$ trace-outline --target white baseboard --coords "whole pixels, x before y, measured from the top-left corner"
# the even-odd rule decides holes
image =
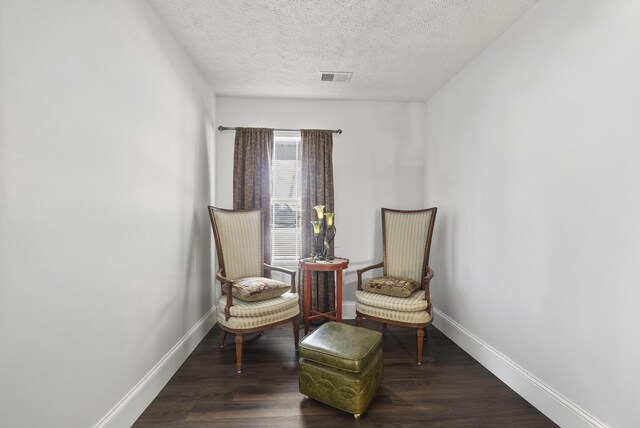
[[[474,358],[517,393],[548,417],[563,428],[607,428],[605,424],[559,393],[500,352],[469,331],[438,309],[434,307],[434,326]]]
[[[355,308],[355,302],[347,301],[348,302],[343,302],[342,308],[342,318],[345,319],[355,319],[356,315]]]
[[[167,352],[164,356],[119,402],[101,419],[93,426],[97,428],[103,428],[130,427],[144,411],[171,378],[186,359],[214,325],[216,320],[216,307],[214,306]]]

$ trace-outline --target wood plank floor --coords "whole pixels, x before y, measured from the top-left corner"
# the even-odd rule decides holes
[[[428,340],[425,347],[425,365],[419,367],[414,363],[415,347],[415,331],[390,325],[384,337],[384,382],[360,421],[350,415],[310,399],[306,400],[298,391],[298,370],[291,327],[282,327],[267,331],[261,336],[254,334],[245,337],[242,375],[236,374],[233,336],[229,334],[224,349],[218,349],[219,328],[215,326],[133,426],[138,427],[401,427],[425,426],[456,427],[550,427],[556,425],[489,372],[433,326],[428,328]],[[379,324],[365,322],[365,327],[380,329]]]

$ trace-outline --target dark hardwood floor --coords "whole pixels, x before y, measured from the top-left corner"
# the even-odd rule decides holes
[[[384,381],[364,415],[357,421],[351,415],[310,399],[306,400],[298,391],[298,366],[290,326],[266,331],[264,335],[248,335],[245,339],[242,375],[235,374],[235,355],[233,337],[229,334],[224,349],[218,349],[219,328],[215,326],[133,426],[138,427],[360,427],[412,427],[416,426],[477,427],[548,427],[556,425],[489,372],[433,326],[428,328],[428,340],[425,347],[425,365],[417,366],[414,361],[415,349],[415,331],[389,326],[384,338]],[[379,329],[381,325],[365,322],[365,327]]]

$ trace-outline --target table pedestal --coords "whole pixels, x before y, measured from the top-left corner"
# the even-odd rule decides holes
[[[348,259],[338,257],[330,261],[322,262],[314,261],[312,258],[300,259],[299,264],[304,280],[304,334],[308,334],[310,319],[325,318],[338,322],[342,322],[342,273],[343,269],[347,268],[349,263]],[[335,284],[336,288],[336,300],[335,304],[336,310],[328,312],[322,312],[311,310],[311,272],[335,272],[336,278]]]

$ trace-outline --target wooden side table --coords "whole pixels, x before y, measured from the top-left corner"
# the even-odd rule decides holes
[[[304,280],[304,334],[308,334],[310,319],[321,318],[327,318],[338,322],[342,322],[342,270],[348,267],[349,259],[337,257],[330,261],[316,261],[312,258],[300,259],[299,264]],[[324,313],[311,310],[311,272],[335,272],[336,276],[335,287],[336,285],[336,300],[335,304],[336,310]]]

